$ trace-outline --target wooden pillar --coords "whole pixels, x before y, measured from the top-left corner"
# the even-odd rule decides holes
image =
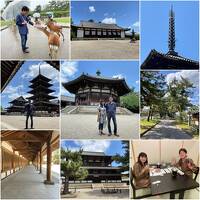
[[[23,168],[22,165],[22,159],[20,155],[20,164],[21,170]]]
[[[51,178],[51,168],[52,154],[51,145],[51,141],[52,133],[51,133],[46,143],[47,147],[47,164],[46,177],[46,181],[45,179],[44,184],[52,184],[50,185],[54,184],[54,183]]]
[[[12,164],[13,174],[15,171],[15,151],[13,149],[12,160]]]
[[[18,167],[20,171],[20,155],[18,155]]]
[[[42,172],[42,149],[40,149],[40,175]]]
[[[38,172],[39,169],[39,165],[38,167],[39,159],[38,154],[37,152],[36,163],[36,169]]]

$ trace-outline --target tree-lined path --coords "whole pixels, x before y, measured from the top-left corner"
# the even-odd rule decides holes
[[[162,138],[171,139],[192,139],[192,136],[176,127],[175,122],[174,120],[160,120],[162,121],[153,128],[145,134],[144,134],[142,138],[145,139],[164,139]]]

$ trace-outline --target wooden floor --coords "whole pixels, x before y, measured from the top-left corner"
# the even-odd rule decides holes
[[[35,166],[27,166],[27,167],[13,174],[2,180],[1,185],[1,198],[4,199],[58,199],[59,197],[59,180],[53,177],[54,185],[46,185],[42,182],[46,179],[44,174],[39,174],[39,172],[35,170]]]

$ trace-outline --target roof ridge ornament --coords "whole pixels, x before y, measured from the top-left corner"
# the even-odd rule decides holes
[[[41,68],[40,70],[41,61],[39,64],[39,76],[41,73]]]
[[[99,76],[101,75],[101,73],[99,69],[96,71],[96,75]]]
[[[175,50],[175,44],[176,40],[175,35],[175,14],[173,10],[173,5],[171,5],[171,8],[169,12],[169,29],[168,44],[168,48],[169,50],[167,54],[169,55],[173,55],[177,56],[178,54]]]

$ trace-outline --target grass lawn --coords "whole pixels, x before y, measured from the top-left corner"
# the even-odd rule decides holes
[[[188,132],[190,134],[195,138],[197,137],[198,139],[198,131],[196,131],[192,130],[192,126],[189,126],[187,122],[180,122],[176,121],[175,124],[176,122],[176,126],[184,131]]]
[[[1,19],[0,24],[1,27],[6,26],[13,25],[14,23],[14,21],[12,20],[2,20]]]
[[[54,18],[54,20],[58,23],[70,23],[70,17],[63,17],[59,18]]]
[[[149,121],[146,120],[148,119],[143,119],[141,120],[140,121],[140,134],[144,133],[145,131],[152,127],[160,121],[158,119],[154,119]]]

